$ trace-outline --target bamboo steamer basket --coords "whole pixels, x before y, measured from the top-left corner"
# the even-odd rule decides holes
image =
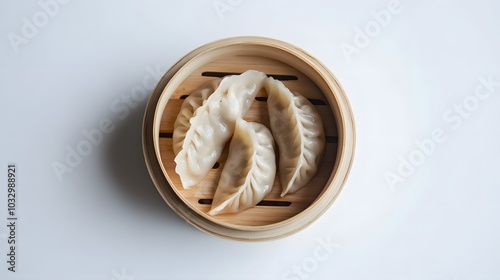
[[[260,241],[281,238],[297,232],[312,223],[328,209],[340,192],[346,180],[353,160],[355,145],[355,129],[353,115],[347,98],[342,88],[336,79],[324,65],[306,52],[290,44],[273,39],[260,37],[234,37],[213,42],[197,48],[182,58],[165,73],[154,90],[148,102],[145,113],[143,127],[143,148],[146,164],[154,184],[165,201],[178,215],[200,230],[217,236],[236,240],[251,241]],[[319,112],[324,123],[326,139],[325,151],[317,173],[307,185],[295,193],[280,197],[281,188],[277,174],[271,193],[256,206],[239,213],[210,216],[211,201],[227,156],[228,144],[214,167],[201,183],[186,190],[182,186],[179,177],[176,173],[172,143],[173,125],[185,97],[211,79],[231,74],[238,74],[250,69],[261,71],[282,81],[289,88],[300,93],[309,99]],[[243,119],[258,122],[270,127],[267,109],[267,93],[263,88],[257,95],[256,99]]]

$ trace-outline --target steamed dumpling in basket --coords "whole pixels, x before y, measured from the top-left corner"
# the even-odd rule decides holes
[[[325,143],[325,136],[323,123],[321,117],[311,102],[306,98],[298,93],[290,91],[283,83],[270,77],[266,79],[265,86],[268,96],[268,107],[271,130],[279,150],[279,178],[282,189],[281,197],[289,193],[294,193],[306,185],[313,177],[316,173],[323,154]]]
[[[262,199],[268,195],[272,188],[275,179],[276,167],[273,138],[268,128],[261,124],[238,119],[236,123],[235,133],[230,143],[229,154],[222,171],[221,177],[217,187],[209,215],[215,215],[225,213],[235,213],[257,205]]]
[[[236,120],[244,116],[254,100],[256,95],[263,86],[266,75],[261,72],[250,70],[238,75],[225,77],[220,83],[215,91],[205,100],[201,100],[202,104],[194,111],[187,105],[186,110],[193,111],[193,116],[189,118],[182,111],[177,118],[188,118],[189,122],[175,122],[173,135],[174,141],[174,151],[177,151],[175,159],[176,166],[175,171],[180,177],[182,185],[186,189],[199,183],[208,173],[219,158],[224,147],[233,134]]]

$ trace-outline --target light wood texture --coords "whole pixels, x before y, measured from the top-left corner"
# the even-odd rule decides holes
[[[190,223],[201,230],[219,236],[239,240],[266,240],[286,236],[303,228],[319,217],[331,204],[342,188],[350,168],[354,152],[354,122],[348,102],[342,89],[333,76],[322,64],[301,50],[284,42],[258,37],[238,37],[214,42],[198,48],[183,58],[166,73],[153,93],[147,106],[144,120],[143,143],[146,162],[151,176],[160,193],[173,210]],[[175,172],[175,167],[171,136],[173,125],[185,96],[189,94],[214,77],[203,76],[203,72],[216,72],[241,73],[249,69],[258,70],[270,75],[281,75],[296,76],[297,80],[284,81],[286,86],[310,99],[316,100],[315,106],[322,117],[327,138],[327,144],[318,172],[308,184],[296,193],[280,198],[281,188],[277,175],[272,191],[265,201],[290,202],[289,206],[256,206],[239,213],[211,216],[207,214],[211,207],[205,200],[212,198],[227,156],[227,146],[218,162],[220,166],[212,170],[201,183],[186,190],[181,186],[179,177]],[[269,119],[266,100],[255,101],[244,119],[259,122],[269,127]],[[268,96],[265,90],[260,90],[258,97]]]
[[[324,187],[330,175],[334,164],[337,146],[337,143],[327,143],[324,156],[318,172],[314,177],[305,187],[295,193],[289,194],[282,198],[280,197],[281,189],[278,178],[275,179],[275,182],[270,194],[263,200],[268,201],[278,201],[291,202],[290,206],[257,206],[238,213],[217,215],[211,218],[227,226],[236,225],[247,225],[251,226],[260,225],[268,225],[285,220],[299,213],[308,207],[317,197]],[[175,172],[175,164],[173,160],[172,138],[164,138],[160,140],[160,153],[163,155],[162,162],[173,184],[177,191],[192,208],[205,214],[210,210],[210,205],[198,203],[200,199],[212,199],[219,180],[222,169],[227,158],[227,147],[224,151],[219,160],[220,165],[217,169],[212,169],[202,182],[195,186],[187,190],[182,188],[179,177]]]

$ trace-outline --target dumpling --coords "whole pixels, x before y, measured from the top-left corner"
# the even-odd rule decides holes
[[[281,198],[288,193],[293,193],[305,186],[317,172],[318,166],[321,159],[325,144],[325,137],[323,123],[319,114],[309,100],[297,93],[293,93],[280,81],[268,78],[265,83],[265,87],[268,94],[268,107],[271,130],[279,150],[279,166],[278,170],[279,178],[282,189]]]
[[[179,113],[174,123],[173,140],[173,151],[176,156],[182,147],[182,144],[187,132],[190,127],[190,120],[194,113],[196,109],[203,105],[203,103],[217,88],[221,81],[221,79],[214,79],[204,85],[189,95],[183,102]]]
[[[276,169],[275,155],[273,146],[274,142],[272,135],[268,128],[262,124],[251,122],[247,122],[242,119],[237,119],[234,135],[230,143],[229,154],[222,171],[221,177],[217,187],[209,215],[215,215],[225,213],[235,213],[257,205],[262,199],[268,195],[272,188],[275,179]]]
[[[183,187],[188,188],[199,183],[209,172],[218,159],[225,145],[232,135],[234,131],[236,120],[246,114],[257,94],[263,86],[266,75],[261,72],[250,70],[238,75],[230,76],[223,79],[213,94],[210,95],[207,100],[203,102],[202,106],[198,107],[189,121],[189,127],[181,144],[178,152],[174,160],[176,164],[175,172],[179,175]]]

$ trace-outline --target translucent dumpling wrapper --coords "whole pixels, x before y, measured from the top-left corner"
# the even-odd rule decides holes
[[[294,193],[306,185],[313,177],[316,173],[320,162],[322,158],[325,145],[325,137],[322,119],[312,103],[303,96],[296,92],[292,92],[280,81],[268,78],[265,83],[265,87],[268,94],[268,107],[271,130],[278,147],[279,153],[279,166],[278,170],[279,178],[282,189],[281,197],[289,193]]]
[[[185,136],[178,148],[178,152],[174,160],[176,164],[175,172],[179,175],[183,187],[188,188],[199,183],[208,173],[219,158],[224,147],[233,134],[235,125],[237,119],[245,115],[254,100],[256,95],[263,86],[266,75],[261,72],[250,70],[238,75],[225,77],[220,83],[216,90],[194,111],[193,115],[189,120],[189,127],[186,131]],[[178,133],[174,129],[174,134]]]
[[[211,215],[239,212],[256,205],[264,198],[268,195],[272,188],[275,179],[276,171],[276,167],[274,147],[274,141],[271,133],[267,127],[261,124],[252,122],[247,122],[242,119],[237,119],[235,131],[229,147],[229,154],[222,171],[220,180],[216,189],[211,209],[209,213]]]
[[[216,90],[222,79],[214,79],[204,85],[189,95],[183,102],[180,110],[174,123],[173,140],[173,151],[176,156],[182,148],[183,141],[190,126],[190,119],[193,117],[195,110],[202,106],[204,101]]]

